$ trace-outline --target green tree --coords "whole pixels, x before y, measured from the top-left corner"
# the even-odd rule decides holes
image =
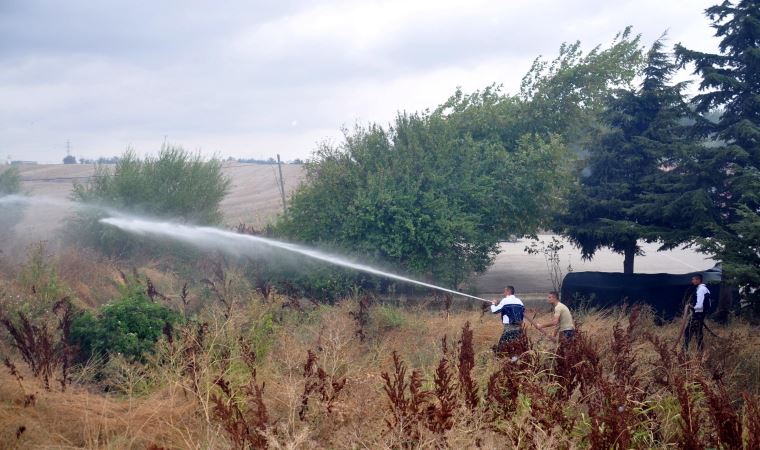
[[[717,123],[705,122],[698,128],[702,135],[713,140],[713,144],[704,146],[699,154],[691,156],[696,163],[687,162],[694,170],[684,175],[695,177],[699,182],[699,188],[693,195],[700,201],[695,205],[699,208],[687,213],[694,217],[699,217],[690,229],[702,249],[723,263],[724,279],[736,284],[754,299],[755,306],[760,310],[760,234],[758,230],[760,218],[760,3],[756,0],[744,0],[733,2],[728,0],[705,10],[712,23],[716,37],[720,38],[719,53],[713,54],[689,50],[680,44],[676,46],[676,55],[681,65],[693,63],[697,74],[701,77],[700,93],[692,100],[698,112],[705,114],[719,108],[722,112]]]
[[[346,134],[344,143],[340,147],[323,146],[317,151],[315,160],[307,164],[307,183],[293,194],[288,214],[277,226],[279,232],[302,241],[332,246],[375,259],[390,262],[415,274],[425,275],[456,285],[468,274],[485,270],[496,253],[498,242],[511,234],[532,233],[546,218],[546,205],[552,203],[555,183],[561,176],[564,147],[559,141],[525,137],[512,149],[506,149],[498,139],[477,139],[457,128],[455,122],[438,112],[428,114],[403,114],[398,116],[393,127],[387,130],[375,125]]]
[[[596,251],[605,247],[624,255],[623,273],[634,273],[634,257],[641,252],[638,242],[641,238],[655,239],[642,228],[648,220],[655,222],[660,211],[642,211],[640,207],[652,180],[663,168],[668,169],[668,161],[690,143],[686,125],[691,114],[681,94],[684,84],[668,85],[676,66],[664,52],[662,41],[658,39],[648,53],[641,84],[637,90],[620,90],[606,102],[606,109],[602,114],[602,123],[608,128],[601,132],[589,148],[589,154],[578,185],[568,198],[568,209],[561,219],[564,234],[579,247],[584,258],[592,258]]]
[[[158,218],[177,220],[203,225],[219,224],[222,219],[220,204],[228,189],[230,181],[222,174],[222,164],[218,159],[205,160],[198,154],[192,155],[180,148],[171,146],[162,148],[158,155],[141,160],[131,151],[125,152],[113,168],[98,164],[92,179],[86,184],[75,184],[72,196],[74,200],[91,205],[108,207],[124,212]],[[92,243],[110,255],[125,256],[136,248],[138,241],[111,227],[103,225],[97,222],[105,213],[92,208],[85,208],[80,210],[71,227],[76,237],[87,243]]]
[[[518,116],[521,124],[519,134],[532,133],[543,135],[553,133],[561,135],[573,150],[582,151],[588,146],[590,138],[598,132],[598,116],[605,108],[610,93],[618,89],[629,89],[634,78],[642,68],[643,54],[640,42],[640,35],[633,35],[631,26],[616,35],[610,44],[605,47],[598,45],[588,52],[584,52],[579,41],[561,44],[558,57],[550,61],[540,57],[535,59],[529,72],[524,76],[518,98],[523,102]]]
[[[498,243],[514,235],[534,234],[540,227],[548,227],[556,210],[561,207],[571,164],[564,143],[567,137],[580,135],[610,89],[630,82],[640,61],[638,39],[625,30],[606,48],[598,47],[585,54],[578,43],[563,46],[559,56],[552,64],[538,59],[524,81],[521,95],[506,95],[495,85],[469,95],[459,91],[432,112],[399,115],[389,130],[375,125],[348,132],[341,146],[321,146],[307,167],[307,181],[292,197],[289,212],[275,228],[278,233],[305,242],[316,243],[387,262],[411,272],[455,285],[469,274],[487,269],[496,253]]]

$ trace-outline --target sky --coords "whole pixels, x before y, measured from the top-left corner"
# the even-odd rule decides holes
[[[119,155],[128,147],[143,155],[157,152],[164,141],[207,156],[266,159],[279,153],[284,160],[308,158],[319,142],[341,142],[341,128],[373,122],[387,125],[399,111],[419,111],[442,104],[459,86],[467,93],[497,83],[513,94],[536,56],[554,58],[561,43],[580,40],[586,49],[608,42],[629,24],[647,46],[667,30],[669,46],[681,42],[690,49],[716,51],[717,42],[703,11],[717,0],[510,0],[294,1],[228,0],[223,2],[195,1],[0,0],[0,159],[33,160],[43,163],[60,163],[68,148],[75,157],[93,158]]]

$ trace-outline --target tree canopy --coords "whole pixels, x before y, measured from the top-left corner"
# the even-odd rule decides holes
[[[724,277],[742,287],[747,295],[755,296],[755,305],[760,306],[760,231],[760,3],[756,0],[743,0],[736,2],[726,1],[705,10],[712,23],[716,37],[720,38],[719,53],[713,54],[690,50],[679,44],[675,50],[680,65],[693,64],[695,73],[701,77],[700,92],[693,100],[696,110],[703,113],[718,109],[722,112],[717,122],[703,122],[697,129],[704,137],[712,139],[713,145],[705,145],[700,152],[691,157],[696,163],[688,162],[693,169],[692,176],[699,177],[698,198],[702,200],[700,207],[694,214],[705,214],[701,221],[692,225],[690,232],[702,249],[723,263]]]
[[[455,284],[468,274],[485,270],[496,253],[498,242],[511,234],[531,233],[548,218],[557,182],[562,176],[564,148],[558,139],[545,140],[524,136],[514,149],[507,149],[496,139],[475,140],[472,135],[457,128],[456,123],[439,113],[428,114],[400,114],[392,127],[387,130],[375,125],[347,133],[343,144],[337,147],[323,146],[307,166],[307,184],[293,195],[288,214],[278,226],[279,231],[300,240],[337,246],[352,252],[399,265],[416,274],[428,274],[439,280]]]
[[[549,226],[556,210],[560,208],[569,180],[572,156],[565,143],[567,138],[577,139],[588,121],[584,118],[612,88],[631,81],[639,60],[638,37],[631,37],[628,30],[618,36],[608,48],[597,47],[586,55],[577,44],[563,46],[557,59],[550,64],[538,59],[525,79],[521,95],[505,95],[497,85],[467,95],[459,90],[446,102],[430,112],[399,114],[389,128],[373,124],[346,132],[342,144],[321,146],[307,165],[307,181],[292,196],[289,211],[276,227],[277,232],[292,239],[335,247],[376,260],[389,262],[410,272],[455,285],[471,273],[485,271],[498,251],[498,243],[513,236],[529,235]]]
[[[604,127],[591,142],[578,185],[568,197],[568,209],[559,219],[561,229],[580,249],[584,258],[591,258],[599,248],[607,247],[616,252],[624,254],[624,273],[634,273],[634,255],[640,254],[639,239],[653,240],[657,239],[646,226],[650,223],[661,223],[662,210],[653,208],[648,193],[659,173],[671,171],[674,157],[694,150],[693,140],[689,137],[688,124],[693,117],[681,93],[684,84],[668,84],[677,67],[664,51],[662,40],[657,40],[649,50],[639,89],[619,90],[609,97],[599,118]]]

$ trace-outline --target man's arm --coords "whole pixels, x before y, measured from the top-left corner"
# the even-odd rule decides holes
[[[502,308],[503,307],[507,304],[507,300],[508,299],[504,298],[497,304],[497,300],[492,300],[491,303],[491,312],[495,314],[500,312]]]
[[[539,329],[553,326],[557,326],[559,323],[559,315],[555,314],[549,322],[543,324],[539,324],[538,327]]]

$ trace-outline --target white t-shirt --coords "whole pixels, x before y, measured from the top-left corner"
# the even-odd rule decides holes
[[[694,307],[694,312],[702,312],[704,309],[704,304],[705,294],[710,294],[709,290],[705,284],[701,284],[697,287],[696,294],[696,301]]]

